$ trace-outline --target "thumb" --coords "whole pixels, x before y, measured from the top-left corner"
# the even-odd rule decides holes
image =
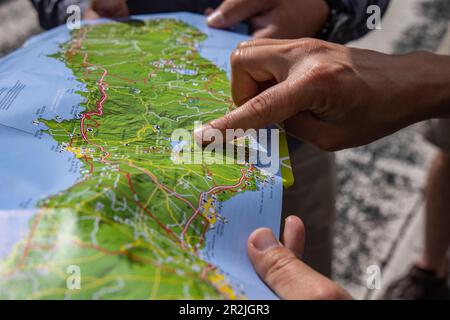
[[[294,253],[279,243],[270,229],[257,229],[250,237],[248,243],[248,253],[251,261],[256,271],[266,284],[282,299],[295,300],[317,300],[338,299],[351,298],[346,292],[334,283],[309,267],[296,257]]]
[[[249,18],[266,9],[267,4],[265,2],[267,1],[255,0],[225,0],[217,9],[208,16],[207,21],[208,25],[212,27],[219,28],[226,28],[243,21]]]

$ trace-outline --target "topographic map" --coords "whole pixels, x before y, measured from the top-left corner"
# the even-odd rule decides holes
[[[22,48],[0,61],[0,299],[272,299],[276,297],[255,274],[246,255],[246,238],[256,227],[271,227],[277,234],[280,223],[282,181],[280,175],[270,174],[255,165],[198,165],[176,164],[171,160],[171,134],[177,127],[192,130],[194,120],[206,123],[224,114],[234,106],[230,98],[228,60],[232,49],[247,37],[228,32],[208,29],[202,16],[182,14],[139,16],[127,23],[107,21],[85,25],[71,32],[64,26],[34,37]]]

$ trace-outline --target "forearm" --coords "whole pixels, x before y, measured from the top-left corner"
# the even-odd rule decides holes
[[[450,116],[450,56],[439,55],[428,52],[415,52],[402,57],[405,70],[405,74],[403,77],[404,84],[402,94],[405,95],[405,101],[409,102],[411,107],[415,108],[409,121],[412,123],[435,118],[445,118]]]
[[[450,117],[450,56],[444,55],[429,54],[430,56],[430,64],[433,64],[434,68],[432,68],[429,75],[431,78],[431,83],[425,89],[431,90],[429,95],[432,103],[431,107],[433,111],[430,114],[430,118],[441,118]],[[433,100],[433,95],[435,97]]]

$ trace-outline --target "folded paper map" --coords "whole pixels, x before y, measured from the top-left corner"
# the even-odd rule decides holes
[[[279,232],[283,181],[280,173],[271,173],[256,164],[175,164],[170,157],[173,146],[170,135],[177,127],[192,130],[194,121],[208,122],[223,115],[233,107],[229,82],[229,55],[236,45],[248,37],[207,28],[204,17],[186,13],[138,16],[127,22],[104,20],[71,31],[63,26],[34,37],[22,48],[0,60],[0,299],[272,299],[277,298],[255,274],[246,254],[247,238],[254,229],[265,226]],[[285,170],[289,169],[288,158],[280,155]]]

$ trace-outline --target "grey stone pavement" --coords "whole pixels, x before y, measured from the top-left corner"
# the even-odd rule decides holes
[[[347,287],[357,298],[380,299],[389,283],[405,274],[421,254],[423,247],[424,215],[424,191],[427,172],[431,160],[436,151],[433,147],[423,140],[420,134],[420,124],[410,129],[409,133],[414,136],[415,147],[422,159],[414,163],[400,162],[403,157],[388,157],[386,165],[399,176],[402,176],[402,172],[409,171],[408,175],[415,180],[416,186],[408,196],[409,200],[408,209],[404,213],[404,219],[400,228],[398,228],[390,245],[390,249],[381,264],[382,277],[381,290],[372,291],[361,285],[356,287],[351,285]],[[373,32],[364,38],[352,44],[356,47],[376,50],[388,53],[402,53],[418,49],[424,49],[438,52],[442,54],[448,54],[450,46],[450,37],[444,37],[446,29],[449,25],[450,18],[448,10],[450,5],[441,1],[409,1],[393,0],[388,11],[385,16],[382,25],[382,30]],[[401,191],[395,201],[401,211],[405,205],[401,200]],[[432,21],[434,17],[429,13],[434,10],[436,12],[443,9],[444,15],[437,14],[437,21]],[[391,146],[402,140],[395,136],[390,141]],[[436,9],[428,10],[424,10],[425,6],[431,7],[433,3]],[[447,39],[443,43],[441,39]]]
[[[29,1],[25,0],[0,0],[0,57],[18,47],[31,35],[40,32],[37,20],[37,16]]]
[[[434,149],[423,140],[414,127],[365,147],[344,151],[337,154],[339,191],[337,207],[338,211],[338,220],[336,234],[335,279],[346,287],[357,299],[374,299],[381,295],[382,291],[369,291],[366,285],[366,268],[370,265],[378,265],[382,272],[382,290],[392,280],[407,270],[421,249],[423,216],[423,192],[427,166],[434,153]],[[439,45],[444,29],[450,18],[439,14],[449,8],[449,0],[393,0],[382,25],[382,30],[376,31],[351,45],[390,53],[407,51],[420,48],[435,50]],[[41,31],[37,23],[35,13],[28,0],[0,0],[0,57],[20,46],[28,37]],[[428,27],[426,19],[433,21],[433,28]]]

